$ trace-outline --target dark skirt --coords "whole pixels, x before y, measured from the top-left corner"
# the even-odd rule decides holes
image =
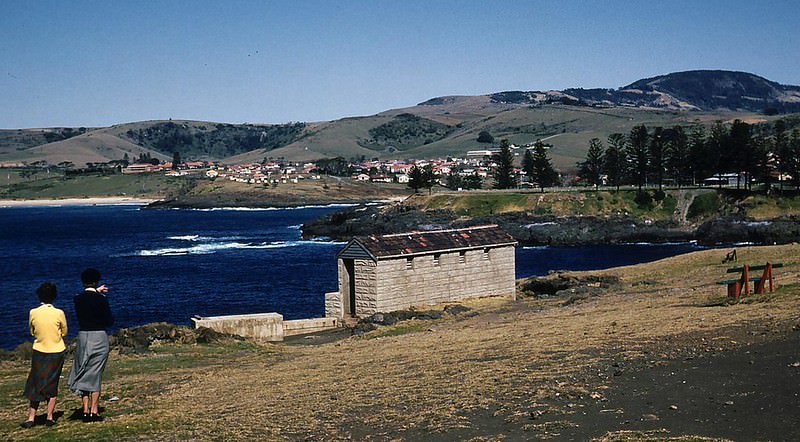
[[[53,353],[44,353],[33,350],[31,365],[31,369],[25,386],[24,395],[31,401],[37,402],[46,400],[50,398],[58,396],[58,386],[65,357],[65,352]]]

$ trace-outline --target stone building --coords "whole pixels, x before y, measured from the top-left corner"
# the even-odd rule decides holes
[[[467,228],[360,237],[353,238],[338,254],[338,291],[325,294],[326,317],[363,317],[371,314],[476,297],[515,294],[515,239],[495,225]]]

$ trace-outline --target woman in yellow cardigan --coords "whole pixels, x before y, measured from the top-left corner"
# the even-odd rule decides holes
[[[67,333],[67,322],[63,311],[54,307],[51,303],[55,300],[57,293],[56,286],[51,283],[43,283],[36,291],[41,304],[38,308],[30,310],[29,321],[31,333],[35,338],[31,366],[31,370],[26,383],[24,394],[30,401],[29,415],[27,420],[20,425],[25,428],[29,428],[34,425],[36,413],[40,401],[47,401],[45,425],[50,426],[54,425],[53,413],[55,409],[58,392],[58,385],[61,374],[65,356],[66,348],[63,338]]]

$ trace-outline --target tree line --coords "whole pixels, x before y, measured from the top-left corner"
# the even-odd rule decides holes
[[[644,125],[636,125],[628,134],[614,133],[607,138],[605,146],[598,137],[590,140],[585,161],[578,163],[580,181],[590,185],[607,184],[618,188],[622,185],[634,185],[641,189],[646,186],[656,186],[660,189],[666,184],[677,186],[697,184],[708,178],[733,172],[742,178],[737,181],[737,188],[752,189],[753,184],[763,183],[770,188],[776,173],[790,177],[795,189],[800,183],[800,129],[788,130],[786,121],[778,120],[771,124],[750,124],[738,119],[729,124],[717,122],[707,129],[700,125],[690,127],[676,126],[669,128],[655,127],[651,130]]]

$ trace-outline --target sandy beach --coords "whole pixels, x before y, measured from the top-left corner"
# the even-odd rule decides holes
[[[145,205],[157,200],[153,199],[147,199],[127,197],[94,197],[90,198],[75,198],[53,199],[21,200],[0,200],[0,207],[32,207],[55,206],[98,205]]]

